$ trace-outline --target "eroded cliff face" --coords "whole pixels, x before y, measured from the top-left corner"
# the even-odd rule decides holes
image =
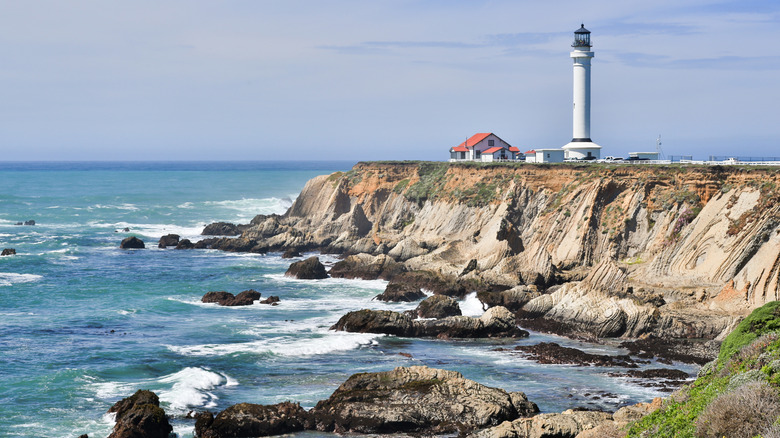
[[[714,337],[734,323],[737,317],[777,297],[780,265],[780,174],[777,170],[752,168],[603,165],[476,165],[441,163],[359,163],[350,171],[311,179],[285,216],[258,217],[240,239],[254,250],[302,249],[326,249],[333,252],[385,254],[413,269],[432,270],[459,277],[472,259],[478,267],[465,275],[495,285],[533,284],[548,292],[526,304],[527,315],[589,326],[595,318],[600,321],[600,336],[636,336],[663,328],[664,333],[692,337]]]

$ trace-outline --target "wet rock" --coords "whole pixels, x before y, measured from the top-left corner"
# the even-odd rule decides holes
[[[178,243],[175,248],[175,249],[179,250],[186,249],[192,249],[196,246],[188,239],[183,239],[178,242]]]
[[[521,351],[529,355],[533,360],[543,364],[571,364],[581,366],[600,366],[611,367],[616,366],[630,368],[636,368],[639,366],[627,355],[620,355],[614,356],[608,355],[590,354],[574,348],[564,347],[556,343],[548,342],[543,342],[535,345],[523,345],[515,347],[515,351]]]
[[[690,378],[689,374],[681,370],[665,368],[656,368],[658,369],[636,370],[629,370],[624,373],[611,373],[608,375],[615,377],[628,377],[646,379],[660,379],[683,380]]]
[[[144,242],[140,239],[134,236],[125,238],[121,241],[120,246],[121,249],[141,249],[145,248]]]
[[[283,402],[275,405],[261,405],[246,403],[237,404],[229,407],[215,416],[210,413],[201,413],[196,416],[195,433],[200,438],[255,437],[287,434],[304,430],[309,415],[298,403]]]
[[[411,318],[407,315],[392,311],[363,309],[362,310],[350,312],[340,318],[338,322],[330,328],[331,330],[362,333],[388,334],[397,336],[412,337],[416,335],[416,330]]]
[[[253,304],[255,301],[260,299],[261,295],[259,292],[250,289],[242,292],[235,296],[231,293],[223,291],[212,291],[208,292],[202,297],[201,301],[205,303],[216,303],[222,306],[244,306]]]
[[[644,358],[651,358],[656,357],[661,358],[661,361],[669,363],[673,361],[703,365],[718,356],[719,342],[713,341],[701,341],[695,340],[662,338],[654,336],[646,336],[636,340],[621,342],[621,347],[628,349],[632,355],[638,356]]]
[[[176,234],[168,234],[161,237],[158,243],[158,248],[165,248],[170,246],[175,248],[179,243],[180,236]]]
[[[242,231],[239,226],[231,223],[225,222],[218,222],[207,225],[202,232],[201,235],[219,236],[233,236],[240,235]]]
[[[390,302],[410,302],[419,300],[427,296],[416,286],[404,283],[389,283],[382,294],[377,295],[375,298],[381,301]]]
[[[119,401],[109,409],[108,413],[116,413],[116,423],[109,438],[167,438],[173,429],[163,409],[159,407],[159,398],[153,392],[145,390],[139,390],[132,396]]]
[[[393,433],[438,434],[460,432],[496,425],[503,421],[517,418],[518,413],[509,394],[501,389],[488,387],[464,378],[460,373],[421,366],[397,368],[388,372],[354,374],[326,400],[320,401],[310,413],[313,425],[317,430],[341,433]]]
[[[16,250],[12,248],[7,248],[2,250],[2,253],[0,253],[0,256],[5,256],[16,255]]]
[[[368,254],[360,254],[356,255],[351,255],[333,265],[329,272],[331,277],[336,278],[357,278],[369,280],[379,279],[390,280],[399,274],[405,271],[405,267],[390,257],[383,254],[378,256],[372,256]]]
[[[409,315],[391,311],[366,309],[358,311],[350,312],[343,316],[331,329],[339,331],[386,334],[409,337],[469,338],[500,337],[527,337],[529,333],[516,326],[514,315],[505,308],[501,307],[497,307],[487,310],[479,319],[465,316],[454,316],[436,320],[413,320]]]
[[[292,263],[286,272],[285,276],[298,278],[299,279],[321,279],[328,278],[324,265],[320,262],[318,257],[314,256],[302,261]]]
[[[21,226],[23,225],[28,226],[32,226],[36,225],[36,222],[33,220],[26,220],[28,221],[21,222],[17,222],[16,225]]]
[[[286,259],[302,257],[302,255],[299,251],[292,249],[288,249],[283,253],[281,257],[284,259]]]
[[[280,298],[277,296],[269,296],[269,297],[261,301],[260,300],[260,304],[266,304],[270,305],[275,306],[280,302]]]
[[[422,301],[418,306],[414,312],[418,318],[434,318],[438,319],[453,316],[458,316],[462,315],[461,309],[455,299],[441,295],[434,295]]]

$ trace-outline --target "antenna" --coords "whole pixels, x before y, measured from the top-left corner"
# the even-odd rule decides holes
[[[657,151],[659,155],[659,159],[663,159],[663,152],[661,146],[662,144],[661,139],[661,135],[659,134],[657,139],[656,140],[656,151]]]

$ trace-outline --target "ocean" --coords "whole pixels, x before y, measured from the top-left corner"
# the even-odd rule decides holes
[[[283,277],[290,262],[277,253],[245,254],[206,250],[157,249],[159,237],[172,232],[195,241],[206,224],[219,221],[247,223],[257,214],[284,213],[310,177],[351,168],[352,162],[289,162],[145,163],[0,163],[0,248],[15,248],[17,255],[0,257],[0,437],[106,437],[114,425],[106,411],[112,404],[142,388],[156,391],[179,437],[192,437],[194,421],[185,417],[189,411],[209,410],[216,412],[238,402],[269,404],[290,400],[309,408],[328,396],[352,373],[389,370],[398,366],[422,365],[459,371],[467,378],[510,391],[524,391],[545,413],[580,407],[611,410],[666,394],[632,380],[607,376],[611,368],[541,365],[500,348],[549,341],[595,353],[626,353],[616,346],[592,344],[536,333],[522,340],[437,340],[336,332],[328,330],[344,313],[362,308],[412,310],[418,303],[385,303],[371,299],[383,290],[387,282],[343,279],[297,280]],[[207,291],[224,290],[235,294],[248,288],[281,298],[278,307],[260,304],[232,308],[199,302]],[[147,243],[143,250],[119,250],[119,241],[132,234]],[[464,314],[478,316],[483,310],[472,294],[460,302]],[[338,261],[333,255],[319,255],[327,265]],[[675,364],[676,368],[695,373],[695,366]],[[331,436],[307,432],[299,436]],[[36,225],[15,225],[33,219]],[[645,368],[664,366],[650,362]]]

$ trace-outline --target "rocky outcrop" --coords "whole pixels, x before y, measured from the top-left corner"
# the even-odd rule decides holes
[[[159,398],[153,392],[145,390],[139,390],[132,396],[121,400],[112,406],[108,412],[116,414],[116,423],[109,438],[167,438],[173,430],[163,409],[159,407]]]
[[[387,302],[407,302],[418,301],[426,296],[421,289],[412,284],[398,282],[394,283],[389,283],[386,287],[384,292],[376,296],[375,299]]]
[[[637,368],[638,366],[634,360],[628,355],[618,355],[618,356],[594,354],[584,352],[574,348],[562,346],[556,343],[548,342],[543,342],[533,345],[522,345],[514,347],[514,351],[520,351],[528,355],[534,360],[543,364],[569,364],[581,366],[626,367],[629,368]]]
[[[195,248],[195,245],[188,239],[183,239],[178,242],[178,243],[175,248],[175,249],[179,250],[186,249],[191,249]]]
[[[254,437],[279,435],[302,431],[309,417],[308,413],[297,403],[284,402],[273,405],[262,405],[243,403],[231,406],[214,416],[210,413],[200,413],[196,418],[195,432],[197,437],[204,438]]]
[[[261,298],[261,292],[249,289],[241,292],[235,296],[231,293],[223,291],[211,291],[206,293],[201,300],[204,303],[216,303],[222,306],[243,306],[252,305],[253,303]],[[278,297],[275,297],[277,301],[269,301],[264,304],[270,304],[278,301]]]
[[[514,315],[505,308],[501,307],[494,307],[485,312],[481,317],[475,318],[464,316],[455,316],[434,320],[414,320],[408,315],[392,311],[376,310],[363,310],[350,312],[342,317],[331,329],[341,331],[367,333],[387,334],[408,337],[468,338],[499,337],[527,337],[529,333],[517,327]]]
[[[180,236],[176,234],[168,234],[161,237],[158,243],[158,248],[177,247],[179,243]]]
[[[12,248],[6,248],[2,250],[2,253],[0,253],[0,256],[5,256],[16,255],[16,250]]]
[[[514,312],[520,310],[530,300],[542,295],[532,287],[522,285],[511,289],[502,291],[482,291],[477,293],[477,297],[482,303],[484,307],[502,306]]]
[[[323,279],[329,277],[325,268],[316,256],[314,256],[305,260],[292,263],[284,275],[300,279]]]
[[[121,249],[141,249],[145,248],[144,242],[140,239],[134,236],[125,238],[121,241],[120,246]]]
[[[395,261],[392,257],[382,254],[375,256],[368,254],[359,254],[357,255],[351,255],[333,265],[329,272],[330,276],[334,278],[358,278],[368,280],[382,279],[385,280],[391,280],[397,275],[405,271],[404,265]]]
[[[574,438],[583,432],[593,429],[608,421],[612,421],[612,414],[604,412],[592,411],[568,410],[559,413],[540,414],[530,418],[523,418],[512,421],[506,421],[495,427],[479,431],[471,435],[470,438]]]
[[[292,249],[288,249],[283,253],[281,257],[284,259],[286,259],[302,257],[302,255],[298,250]]]
[[[743,167],[546,165],[524,166],[477,166],[455,163],[358,163],[351,171],[318,177],[308,182],[287,213],[281,216],[257,216],[237,239],[207,239],[198,247],[240,251],[320,250],[363,258],[388,257],[408,271],[427,272],[426,277],[407,273],[408,283],[427,291],[459,297],[470,291],[499,291],[522,285],[535,287],[543,296],[531,298],[521,311],[534,318],[572,325],[573,329],[602,336],[635,337],[650,333],[662,337],[717,337],[752,308],[780,297],[780,173],[774,170]],[[360,268],[345,264],[330,275],[390,278],[379,265],[358,274]],[[511,305],[503,297],[493,297],[487,301]]]
[[[462,313],[460,307],[455,299],[441,295],[435,295],[422,301],[414,311],[414,314],[419,318],[431,318],[438,319],[453,316],[460,316]]]
[[[17,222],[15,225],[19,226],[23,225],[28,226],[32,226],[36,225],[36,224],[35,220],[28,220],[23,222]]]
[[[517,404],[525,411],[519,413],[515,404],[526,397],[513,396],[500,389],[488,387],[464,378],[460,373],[419,366],[397,368],[387,372],[355,374],[344,383],[326,400],[319,402],[310,413],[316,430],[340,433],[397,433],[436,434],[462,432],[495,425],[501,422],[537,412],[534,405]]]
[[[201,235],[212,236],[233,236],[240,235],[242,231],[247,227],[226,222],[218,222],[207,225],[201,233]]]

